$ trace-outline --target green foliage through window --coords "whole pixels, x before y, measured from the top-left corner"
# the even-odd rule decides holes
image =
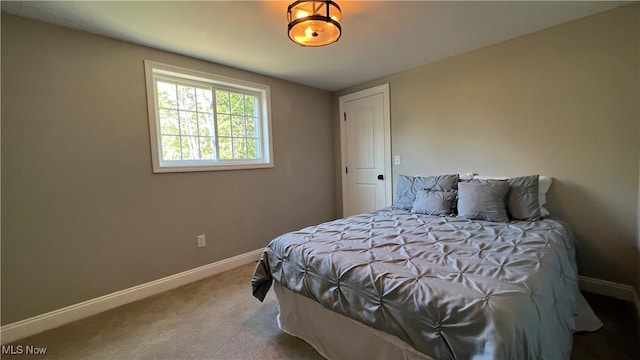
[[[162,79],[156,81],[160,130],[161,153],[163,160],[223,160],[260,159],[259,109],[257,96],[218,89],[193,85],[187,85]]]

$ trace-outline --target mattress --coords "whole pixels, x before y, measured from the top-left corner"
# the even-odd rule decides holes
[[[263,300],[273,281],[292,292],[316,302],[324,308],[399,339],[413,349],[430,357],[441,359],[486,357],[491,358],[570,358],[577,287],[577,275],[573,237],[569,228],[562,222],[550,219],[501,223],[414,214],[404,210],[385,209],[333,221],[285,234],[271,241],[260,258],[252,279],[254,296]]]

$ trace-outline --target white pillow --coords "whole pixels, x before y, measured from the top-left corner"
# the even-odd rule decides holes
[[[552,177],[539,175],[538,184],[538,198],[540,209],[540,215],[543,217],[549,216],[550,214],[548,210],[544,206],[546,203],[546,195],[552,183]],[[510,177],[492,176],[484,176],[476,175],[472,178],[480,180],[505,180]]]
[[[539,201],[541,216],[545,217],[550,215],[549,211],[543,206],[546,204],[546,194],[550,187],[552,183],[552,177],[539,175],[538,184],[538,191]]]

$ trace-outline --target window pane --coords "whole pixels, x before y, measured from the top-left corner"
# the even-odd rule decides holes
[[[213,137],[209,137],[203,138],[202,137],[198,140],[200,140],[200,158],[203,159],[209,160],[214,159],[214,144]]]
[[[164,108],[177,109],[177,94],[176,85],[174,84],[159,81],[155,84],[157,84],[158,100],[158,104],[159,108]]]
[[[245,121],[244,117],[238,116],[233,116],[232,119],[232,136],[235,137],[246,137]]]
[[[243,94],[231,93],[230,97],[230,101],[232,113],[233,114],[243,115],[244,113]]]
[[[178,91],[178,105],[180,110],[187,110],[196,111],[196,105],[195,88],[178,85],[177,87]]]
[[[220,159],[228,160],[233,159],[232,144],[231,138],[227,137],[220,137],[218,140],[219,150],[220,154],[219,155]]]
[[[245,105],[244,114],[248,116],[256,116],[255,110],[256,108],[257,98],[253,96],[245,96]]]
[[[198,134],[198,128],[197,130],[198,123],[198,119],[195,112],[180,111],[180,130],[182,136],[193,136]]]
[[[229,92],[222,91],[218,90],[215,91],[216,97],[216,111],[217,113],[226,114],[230,114],[229,97]]]
[[[196,89],[197,103],[197,111],[205,113],[213,113],[213,103],[212,94],[209,89],[204,89],[198,88]]]
[[[246,142],[244,138],[233,138],[233,142],[234,156],[235,159],[246,159],[247,155]]]
[[[190,136],[181,136],[182,154],[182,160],[194,160],[198,159],[198,137]]]
[[[162,160],[180,160],[181,158],[180,144],[178,136],[161,136]]]
[[[256,139],[247,139],[247,157],[251,159],[257,159],[258,157],[258,151],[257,153],[258,145],[258,140]]]
[[[160,109],[159,112],[160,126],[160,130],[161,134],[174,135],[179,135],[179,128],[178,111],[172,110],[164,110]]]
[[[257,135],[259,135],[257,131],[258,129],[258,123],[256,118],[248,117],[250,118],[246,118],[246,131],[247,137],[260,137]]]
[[[213,125],[212,115],[199,113],[198,116],[198,135],[203,136],[214,136]]]
[[[230,137],[231,135],[231,117],[228,115],[218,115],[218,136],[225,136]]]

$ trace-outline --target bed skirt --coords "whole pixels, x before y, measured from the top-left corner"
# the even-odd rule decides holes
[[[323,356],[328,359],[390,359],[413,360],[433,360],[432,358],[417,351],[396,337],[364,325],[356,321],[327,309],[306,297],[296,294],[274,281],[274,291],[279,303],[278,324],[281,330],[286,333],[304,340]]]
[[[274,291],[278,301],[279,310],[277,320],[279,327],[283,332],[301,339],[309,344],[326,359],[373,359],[434,360],[430,357],[417,351],[396,337],[364,325],[347,317],[324,308],[318,303],[287,289],[278,283],[274,281]],[[582,295],[578,292],[578,299],[576,309],[576,327],[575,332],[584,331],[595,331],[603,326]]]

